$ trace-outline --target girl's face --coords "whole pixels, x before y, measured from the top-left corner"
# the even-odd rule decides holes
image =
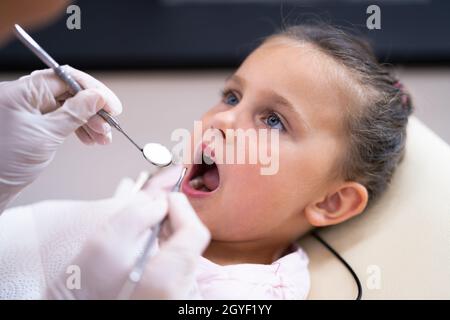
[[[292,241],[311,228],[304,215],[304,209],[309,203],[319,200],[337,181],[335,169],[337,163],[344,153],[345,139],[343,124],[343,116],[348,100],[338,86],[336,64],[310,44],[295,45],[287,39],[272,39],[254,51],[225,83],[222,99],[202,117],[202,129],[214,128],[224,132],[228,129],[279,129],[279,148],[270,152],[277,152],[279,157],[278,171],[272,175],[261,175],[261,164],[217,164],[219,180],[219,186],[213,192],[197,194],[189,184],[195,170],[193,165],[189,166],[183,189],[197,213],[212,233],[213,241],[251,241],[269,239],[277,241]],[[211,176],[206,179],[214,180]]]

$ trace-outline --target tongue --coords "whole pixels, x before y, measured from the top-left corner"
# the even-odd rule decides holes
[[[217,166],[214,165],[213,167],[204,173],[203,178],[203,182],[206,187],[210,190],[212,191],[216,189],[219,185],[219,177],[218,170]]]

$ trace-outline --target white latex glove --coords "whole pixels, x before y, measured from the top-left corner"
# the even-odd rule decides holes
[[[39,175],[51,161],[59,145],[74,131],[83,143],[90,144],[95,143],[106,144],[111,141],[111,127],[95,113],[102,108],[114,115],[119,114],[122,110],[122,105],[113,92],[100,82],[87,74],[67,66],[68,71],[85,90],[71,97],[67,85],[55,75],[51,69],[36,71],[15,81],[5,82],[0,82],[0,214],[12,198]]]
[[[171,234],[161,246],[159,251],[149,259],[144,274],[130,299],[179,299],[188,298],[191,290],[194,286],[194,278],[198,260],[210,240],[210,235],[207,229],[200,221],[184,194],[176,193],[155,195],[151,197],[143,192],[139,192],[132,201],[109,220],[92,238],[88,239],[81,252],[70,265],[79,267],[81,278],[81,285],[79,289],[74,289],[67,285],[68,279],[70,284],[73,279],[71,274],[63,274],[49,287],[47,298],[54,299],[116,299],[124,285],[126,280],[134,265],[137,257],[136,252],[142,249],[142,237],[149,228],[160,222],[168,211]]]

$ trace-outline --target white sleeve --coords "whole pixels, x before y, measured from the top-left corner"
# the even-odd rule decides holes
[[[100,224],[105,222],[112,213],[116,212],[122,200],[117,198],[95,201],[47,201],[27,206],[13,208],[5,211],[0,217],[0,299],[40,299],[45,292],[48,283],[61,273],[80,251],[82,246],[87,238]]]
[[[45,279],[42,264],[40,258],[37,238],[32,212],[31,206],[24,206],[6,210],[0,217],[0,299],[38,299],[45,286]]]

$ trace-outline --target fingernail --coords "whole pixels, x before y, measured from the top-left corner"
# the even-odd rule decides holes
[[[102,125],[102,129],[104,134],[107,134],[111,132],[111,127],[108,123],[104,122]]]
[[[106,143],[111,143],[112,141],[112,133],[111,131],[107,133],[106,134]]]

